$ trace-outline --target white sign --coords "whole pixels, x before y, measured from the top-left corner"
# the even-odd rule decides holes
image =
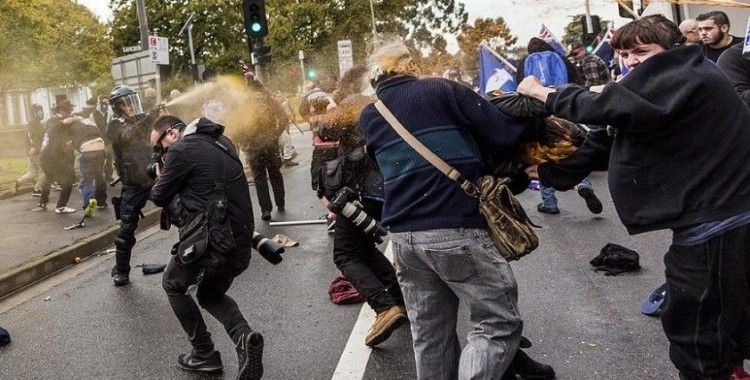
[[[131,46],[123,47],[122,49],[123,53],[132,53],[141,51],[141,45],[133,45],[135,46]]]
[[[149,48],[149,56],[152,62],[162,65],[169,65],[168,39],[164,37],[153,36],[149,36],[148,40]]]
[[[341,76],[348,70],[354,66],[352,44],[351,40],[339,40],[337,44],[338,49],[339,67]]]

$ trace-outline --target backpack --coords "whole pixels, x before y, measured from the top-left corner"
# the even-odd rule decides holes
[[[549,51],[531,53],[524,62],[524,77],[533,75],[541,81],[543,85],[549,87],[562,85],[570,82],[569,81],[567,69],[562,57],[555,52]]]
[[[594,267],[595,271],[605,271],[605,275],[610,276],[614,276],[621,273],[639,270],[641,268],[639,264],[639,254],[635,251],[619,245],[618,244],[608,243],[601,249],[600,254],[589,262]]]

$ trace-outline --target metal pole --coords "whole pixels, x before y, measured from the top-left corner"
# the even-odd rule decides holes
[[[148,38],[149,30],[147,17],[144,2],[144,0],[136,0],[136,7],[139,24],[140,35],[142,47],[143,50],[148,50]]]
[[[593,26],[590,9],[590,0],[585,0],[586,21],[587,29],[588,33],[593,33]]]
[[[255,61],[253,62],[254,66],[254,71],[255,77],[260,83],[265,85],[266,78],[265,77],[265,73],[262,66],[260,61],[260,57],[256,56],[251,51],[251,58],[255,56]],[[264,44],[263,38],[261,37],[254,42],[254,47],[255,47],[254,51],[260,52]]]
[[[192,35],[193,23],[192,25],[192,21],[187,28],[188,34],[188,38],[191,60],[191,64],[193,73],[194,81],[197,81],[196,82],[201,78],[198,78],[198,72],[196,64],[193,44]]]
[[[375,18],[373,0],[370,0],[371,15],[372,25],[373,43],[373,47],[377,39],[377,34],[375,22]]]
[[[304,86],[306,78],[305,72],[304,59],[304,54],[303,50],[299,50],[299,55],[298,55],[300,63],[301,69],[301,77],[302,81],[301,84],[300,93],[304,88]]]

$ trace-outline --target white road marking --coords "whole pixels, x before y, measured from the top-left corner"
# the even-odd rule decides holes
[[[364,341],[369,329],[375,321],[375,312],[371,309],[367,303],[364,303],[333,375],[331,380],[346,380],[363,379],[367,364],[372,351],[370,347],[365,346]],[[392,245],[389,241],[384,252],[389,261],[393,262]]]

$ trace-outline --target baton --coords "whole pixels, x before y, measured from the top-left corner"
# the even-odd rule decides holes
[[[329,222],[325,219],[317,219],[313,220],[305,220],[291,221],[287,221],[269,222],[269,226],[286,226],[305,225],[322,224],[326,224]]]

